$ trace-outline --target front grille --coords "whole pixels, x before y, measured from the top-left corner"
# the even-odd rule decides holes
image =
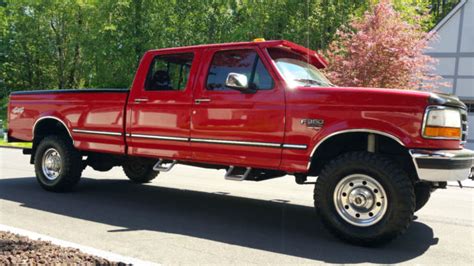
[[[467,142],[468,128],[468,121],[467,119],[468,115],[466,111],[467,110],[461,110],[461,115],[462,131],[461,144],[465,144]]]

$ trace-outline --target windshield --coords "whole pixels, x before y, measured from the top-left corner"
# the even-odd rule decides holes
[[[305,86],[312,87],[316,86],[323,87],[334,86],[324,75],[318,68],[311,64],[306,62],[305,58],[297,54],[281,49],[273,49],[269,48],[269,53],[276,65],[278,70],[288,84],[288,85],[292,87]]]

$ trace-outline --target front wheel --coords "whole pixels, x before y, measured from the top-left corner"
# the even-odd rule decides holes
[[[326,165],[319,176],[315,188],[314,196],[316,209],[320,214],[325,225],[338,237],[355,244],[362,245],[374,245],[386,243],[406,231],[412,220],[415,207],[415,196],[413,184],[407,174],[389,159],[378,154],[363,152],[351,152],[340,156]]]

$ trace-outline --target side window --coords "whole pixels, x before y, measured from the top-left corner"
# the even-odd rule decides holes
[[[149,69],[145,86],[145,91],[181,91],[185,89],[188,81],[191,67],[194,55],[191,53],[160,55],[155,57],[152,62]]]
[[[216,91],[231,90],[224,85],[228,74],[232,72],[246,75],[250,85],[253,89],[262,90],[268,90],[273,88],[273,81],[255,50],[230,50],[228,51],[221,51],[214,54],[208,74],[207,79],[207,89]]]

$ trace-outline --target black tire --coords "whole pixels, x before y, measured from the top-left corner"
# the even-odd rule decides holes
[[[70,139],[54,135],[43,138],[36,149],[35,156],[35,171],[37,180],[42,187],[47,191],[60,192],[70,191],[76,186],[80,179],[83,170],[82,163],[82,158],[80,152],[75,149]],[[61,168],[56,172],[60,173],[55,177],[49,177],[43,167],[43,166],[47,166],[44,159],[47,154],[54,150],[61,156],[58,160]]]
[[[324,224],[334,235],[344,240],[357,245],[368,246],[372,246],[387,243],[406,231],[412,221],[415,207],[415,198],[414,187],[408,175],[396,164],[391,160],[383,156],[372,153],[364,152],[351,152],[342,155],[331,161],[323,168],[317,180],[314,191],[315,209],[320,215]],[[381,212],[379,220],[372,224],[364,226],[351,224],[341,215],[337,212],[334,198],[338,195],[343,195],[348,193],[334,194],[337,186],[340,181],[354,174],[360,175],[364,175],[376,180],[383,189],[386,195],[385,212]],[[354,190],[359,185],[351,183],[350,183]],[[344,210],[339,209],[339,212],[344,212]]]
[[[124,162],[122,166],[123,170],[126,175],[132,182],[137,183],[147,183],[154,179],[160,172],[153,170],[153,165],[149,162],[145,160],[135,159],[129,159]]]
[[[426,204],[430,198],[431,192],[431,187],[429,184],[425,183],[417,183],[415,186],[415,193],[416,203],[415,212],[419,210],[426,205]]]

